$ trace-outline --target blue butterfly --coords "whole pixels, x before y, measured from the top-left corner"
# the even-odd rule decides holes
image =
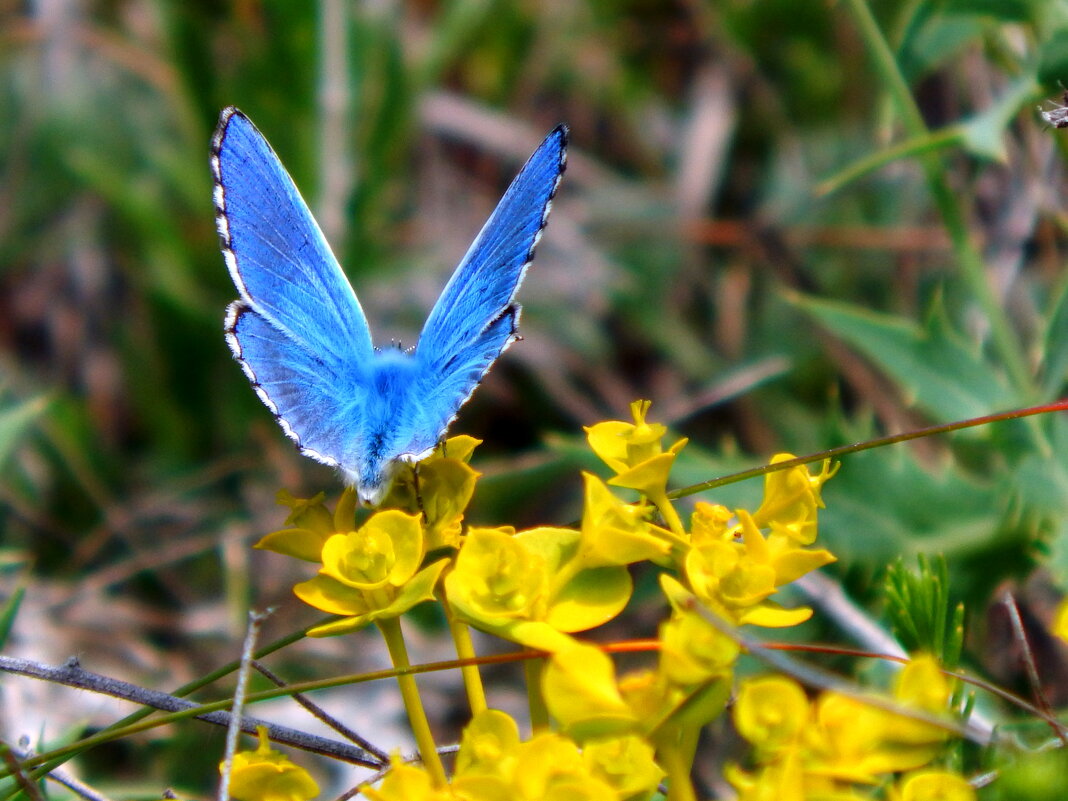
[[[568,128],[559,125],[544,140],[509,187],[437,300],[413,349],[375,348],[360,303],[292,180],[266,140],[244,114],[232,107],[224,110],[213,138],[211,159],[217,226],[224,258],[240,297],[228,306],[224,328],[228,345],[259,397],[303,455],[337,468],[367,506],[381,504],[401,463],[415,464],[431,453],[491,365],[516,338],[520,307],[514,299],[546,224],[552,201],[565,168]]]

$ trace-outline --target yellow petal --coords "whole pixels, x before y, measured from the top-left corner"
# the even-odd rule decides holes
[[[637,719],[620,694],[616,682],[615,668],[611,659],[599,649],[591,645],[579,645],[553,655],[544,671],[542,685],[546,703],[552,716],[569,732],[578,739],[624,733],[637,726]]]
[[[315,563],[320,562],[322,548],[330,535],[302,528],[290,528],[269,533],[259,540],[253,547],[258,549],[271,551],[296,558]]]

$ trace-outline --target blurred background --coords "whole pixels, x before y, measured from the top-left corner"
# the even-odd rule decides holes
[[[1059,398],[1068,366],[1063,155],[1067,133],[1047,126],[1034,107],[1068,82],[1068,4],[1060,0],[958,0],[864,3],[859,0],[550,0],[170,2],[166,0],[0,2],[0,591],[22,601],[4,651],[51,663],[77,653],[90,668],[164,690],[235,658],[248,606],[281,605],[266,636],[292,631],[317,619],[290,595],[301,568],[248,546],[285,519],[274,492],[339,494],[334,473],[298,455],[253,393],[222,339],[223,308],[235,297],[215,235],[207,148],[220,109],[233,103],[247,113],[272,144],[307,199],[359,295],[378,343],[412,343],[440,290],[519,166],[555,123],[571,126],[569,165],[535,263],[521,291],[523,339],[495,366],[451,430],[484,439],[473,464],[484,473],[469,519],[492,524],[568,523],[580,510],[580,469],[600,469],[586,452],[581,427],[603,419],[627,419],[630,400],[652,399],[652,417],[691,439],[673,479],[679,487],[763,463],[776,451],[803,452]],[[990,600],[1008,588],[1025,598],[1036,621],[1068,584],[1066,426],[1053,417],[980,429],[850,457],[826,491],[820,537],[842,560],[829,572],[861,603],[877,602],[882,568],[897,555],[945,552],[957,596],[970,602],[970,660],[1010,687],[1017,680]],[[205,727],[189,724],[151,754],[111,747],[103,776],[152,784],[210,780],[217,753],[204,747]],[[6,693],[6,734],[59,737],[73,718],[92,728],[131,709],[59,690],[72,717],[23,679]],[[380,666],[371,655],[361,664],[346,641],[321,641],[292,649],[288,679]],[[731,506],[759,498],[760,481],[701,495]],[[386,698],[364,710],[380,726],[388,715]],[[430,621],[422,659],[440,657]],[[441,677],[442,710],[459,682]],[[841,637],[815,627],[801,637]]]

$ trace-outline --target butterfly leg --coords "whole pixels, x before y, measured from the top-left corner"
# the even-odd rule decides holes
[[[419,462],[411,465],[413,485],[416,503],[421,515],[424,524],[428,524],[429,520],[428,515],[424,506],[421,494],[419,475]]]

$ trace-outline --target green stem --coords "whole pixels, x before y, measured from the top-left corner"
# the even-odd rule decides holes
[[[970,239],[960,201],[946,181],[941,157],[935,153],[926,153],[920,159],[927,182],[951,240],[965,281],[977,299],[991,327],[991,335],[997,350],[1014,385],[1024,398],[1034,398],[1036,390],[1019,342],[991,287],[981,258]],[[878,70],[893,95],[909,136],[920,137],[929,133],[903,74],[889,45],[865,0],[847,0]]]
[[[537,734],[549,730],[549,716],[543,693],[541,680],[545,664],[544,658],[538,657],[524,660],[524,667],[527,686],[528,702],[530,713],[530,720],[533,733]]]
[[[686,538],[684,526],[676,510],[675,510],[668,497],[665,490],[662,489],[654,494],[650,493],[645,496],[656,506],[668,527],[676,536]]]
[[[476,715],[487,708],[487,703],[484,689],[478,665],[470,664],[462,667],[461,672],[467,695],[472,716]],[[458,657],[465,660],[477,658],[471,635],[470,628],[464,623],[453,616],[450,607],[445,603],[446,613],[449,621],[449,625]]]
[[[406,671],[410,666],[399,618],[377,620],[376,622],[386,642],[394,668],[398,670],[397,681],[422,761],[436,787],[441,788],[446,787],[447,781],[421,700],[414,676]]]
[[[667,801],[697,801],[691,778],[692,767],[698,741],[699,727],[672,727],[665,735],[657,738],[657,761],[667,773],[668,792],[666,797]]]

